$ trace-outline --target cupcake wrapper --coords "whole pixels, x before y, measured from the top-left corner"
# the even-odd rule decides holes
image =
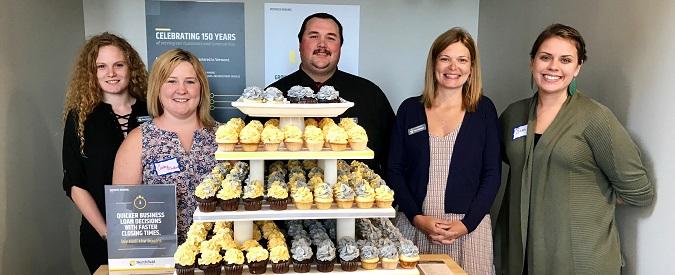
[[[248,264],[249,272],[252,274],[262,274],[266,272],[268,260],[263,260],[265,261],[249,262]]]
[[[378,261],[371,262],[361,261],[361,265],[363,269],[370,270],[376,269],[378,265]]]
[[[379,208],[387,208],[392,207],[393,200],[391,201],[376,201],[376,207]]]
[[[257,197],[259,198],[251,198],[243,199],[244,203],[244,209],[247,211],[254,211],[261,210],[262,201],[262,197]]]
[[[352,142],[350,141],[349,143],[352,150],[365,150],[367,147],[367,142]]]
[[[276,274],[281,274],[286,273],[289,271],[290,263],[288,260],[286,261],[281,261],[277,263],[272,263],[272,272]]]
[[[405,269],[411,269],[415,268],[418,262],[419,261],[405,261],[401,260],[400,262],[400,266]]]
[[[334,261],[321,261],[317,260],[317,270],[320,272],[332,272],[334,268]]]
[[[285,146],[288,151],[300,151],[302,148],[303,143],[301,142],[284,142]]]
[[[332,205],[332,202],[315,202],[317,209],[323,209],[321,210],[330,209]]]
[[[227,264],[224,266],[225,274],[226,275],[241,275],[243,271],[243,265],[239,264]]]
[[[206,199],[202,199],[196,196],[195,197],[196,201],[197,199],[199,210],[202,212],[214,212],[216,209],[217,204],[218,206],[218,201],[215,197],[211,197]]]
[[[287,208],[287,204],[288,200],[286,198],[282,199],[280,199],[268,198],[267,200],[270,206],[270,209],[275,210],[286,210]]]
[[[234,143],[218,143],[218,151],[222,151],[229,152],[234,151],[236,143],[236,142]]]
[[[338,208],[349,209],[347,208],[352,208],[353,202],[353,200],[349,201],[343,201],[338,200],[336,203],[338,207]]]
[[[278,151],[279,145],[280,147],[280,143],[264,143],[265,152],[266,151]]]
[[[294,260],[293,263],[293,268],[294,272],[299,273],[305,273],[309,272],[310,266],[310,261],[308,260],[303,261],[299,262]]]
[[[341,144],[343,143],[330,143],[330,146],[331,150],[336,151],[344,151],[346,149],[347,145],[347,143]]]
[[[373,205],[373,201],[365,202],[359,202],[357,201],[356,203],[358,208],[366,209],[367,208],[372,208]]]
[[[232,198],[234,199],[225,200],[221,200],[220,205],[221,209],[224,211],[236,211],[238,208],[238,203],[239,199],[237,198]]]
[[[295,202],[295,205],[297,209],[305,210],[313,208],[312,207],[312,203],[310,202]]]
[[[342,260],[340,264],[341,264],[341,269],[344,271],[353,272],[351,271],[356,271],[358,266],[358,262],[356,260],[346,261]]]
[[[211,264],[209,265],[199,265],[199,267],[203,272],[206,275],[219,275],[221,272],[221,265],[219,264]]]
[[[397,265],[398,265],[398,261],[388,261],[382,260],[382,262],[381,264],[383,269],[389,269],[387,270],[396,269]]]
[[[246,152],[254,152],[258,150],[258,143],[242,143],[242,150]]]
[[[179,264],[175,264],[175,270],[177,275],[194,275],[194,265],[186,266],[181,265]]]
[[[314,152],[318,151],[322,151],[324,143],[322,142],[316,143],[318,142],[306,142],[306,145],[309,151],[313,151]]]

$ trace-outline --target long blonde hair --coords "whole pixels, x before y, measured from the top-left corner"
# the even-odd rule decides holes
[[[83,150],[85,141],[84,136],[84,125],[88,117],[96,106],[102,102],[103,98],[102,92],[97,79],[96,68],[96,61],[100,47],[112,45],[120,49],[125,55],[130,74],[130,78],[127,90],[130,95],[137,99],[143,100],[146,94],[148,73],[142,60],[136,50],[124,39],[108,32],[93,36],[87,40],[80,50],[72,71],[66,92],[63,117],[64,121],[67,119],[69,114],[76,116],[77,128],[77,132],[80,142],[80,151],[83,155]]]
[[[455,27],[445,32],[437,37],[430,47],[426,64],[425,81],[422,96],[422,102],[426,108],[430,108],[436,96],[436,89],[437,83],[435,73],[435,62],[442,51],[450,45],[457,42],[462,43],[469,50],[471,57],[471,70],[469,78],[463,86],[462,91],[462,107],[468,112],[474,112],[476,109],[481,96],[482,87],[479,52],[470,34],[461,28]]]
[[[149,79],[147,98],[148,112],[151,116],[156,118],[164,113],[163,107],[160,101],[160,89],[163,84],[177,66],[182,62],[187,62],[191,64],[195,71],[197,78],[200,83],[200,101],[198,106],[197,115],[198,119],[203,126],[209,128],[215,126],[215,121],[210,113],[210,92],[207,78],[205,70],[203,66],[196,56],[186,50],[180,49],[172,49],[159,56],[155,61],[152,67]]]

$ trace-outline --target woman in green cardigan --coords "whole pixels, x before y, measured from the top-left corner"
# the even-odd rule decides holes
[[[575,28],[555,23],[545,29],[537,38],[530,52],[532,78],[538,91],[531,97],[511,104],[500,117],[505,161],[509,166],[504,198],[498,215],[495,231],[495,262],[498,274],[547,274],[621,274],[622,260],[615,212],[616,204],[643,206],[651,203],[654,196],[654,186],[649,180],[638,149],[627,132],[609,109],[577,90],[575,78],[579,73],[586,58],[585,41]]]

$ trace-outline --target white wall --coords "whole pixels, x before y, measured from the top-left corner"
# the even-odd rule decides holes
[[[651,0],[639,1],[616,1],[610,0],[532,1],[520,0],[506,1],[484,0],[480,4],[479,32],[486,93],[494,99],[500,111],[513,101],[530,96],[529,50],[539,32],[549,24],[559,22],[573,26],[579,30],[586,40],[589,59],[582,69],[578,87],[611,109],[625,126],[642,151],[644,160],[658,191],[655,205],[643,208],[620,207],[617,213],[626,265],[623,274],[674,274],[673,250],[675,236],[671,233],[675,227],[675,202],[672,198],[675,193],[675,156],[675,143],[671,141],[675,135],[675,116],[672,66],[675,62],[675,2]]]
[[[79,216],[61,188],[62,169],[60,156],[62,133],[61,116],[66,83],[75,54],[83,39],[83,19],[82,2],[78,0],[56,1],[25,0],[21,1],[2,1],[0,8],[0,118],[0,274],[83,274],[87,271],[79,253],[78,240]]]
[[[264,86],[264,2],[272,2],[360,5],[361,19],[359,65],[360,75],[371,80],[384,90],[395,110],[404,99],[421,93],[422,82],[427,51],[433,40],[441,33],[454,26],[465,27],[477,40],[479,1],[445,0],[423,1],[419,2],[402,0],[380,1],[357,1],[353,0],[337,1],[322,0],[314,1],[274,1],[253,0],[245,2],[246,60],[246,81],[248,86]],[[84,0],[85,32],[87,36],[106,31],[113,31],[127,38],[145,59],[146,51],[144,1],[132,0],[105,1],[100,0]],[[296,39],[296,32],[289,34],[289,39]],[[239,1],[222,1],[226,2],[241,2]]]

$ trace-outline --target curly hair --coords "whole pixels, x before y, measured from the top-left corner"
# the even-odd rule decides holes
[[[87,40],[80,50],[72,71],[71,77],[66,90],[66,94],[63,117],[64,121],[71,115],[75,116],[77,124],[77,132],[80,142],[80,151],[82,155],[85,141],[84,136],[84,125],[88,117],[96,106],[103,101],[102,91],[97,79],[96,68],[96,60],[101,47],[112,45],[120,49],[126,57],[130,74],[130,78],[127,90],[130,95],[139,100],[144,100],[146,95],[148,74],[145,65],[136,50],[124,39],[116,35],[106,32],[96,35]]]

